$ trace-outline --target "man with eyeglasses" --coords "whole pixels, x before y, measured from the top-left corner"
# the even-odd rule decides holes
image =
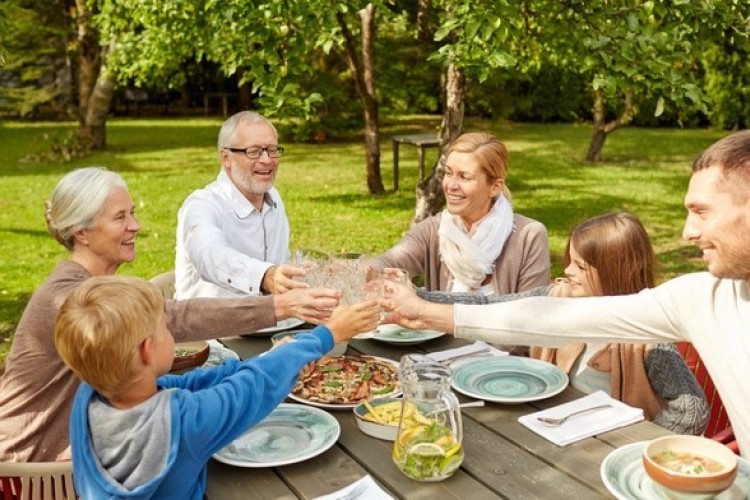
[[[189,195],[178,212],[175,276],[175,298],[180,299],[196,297],[227,297],[268,293],[276,294],[308,285],[294,279],[304,271],[287,264],[290,259],[289,245],[290,227],[280,194],[273,186],[284,149],[278,143],[278,132],[269,120],[255,112],[243,111],[227,119],[221,128],[218,139],[218,153],[221,169],[215,181]]]

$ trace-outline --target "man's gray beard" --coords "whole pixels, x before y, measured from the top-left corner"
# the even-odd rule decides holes
[[[259,183],[242,175],[239,180],[241,181],[244,189],[252,194],[257,195],[263,195],[269,191],[273,186],[275,179],[275,174],[272,180],[268,183]]]

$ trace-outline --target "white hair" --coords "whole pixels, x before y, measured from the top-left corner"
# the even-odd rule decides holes
[[[127,190],[127,186],[120,175],[105,168],[96,166],[77,169],[70,172],[59,181],[52,194],[47,211],[47,221],[48,227],[53,236],[69,250],[73,250],[74,234],[78,231],[91,228],[115,187]]]

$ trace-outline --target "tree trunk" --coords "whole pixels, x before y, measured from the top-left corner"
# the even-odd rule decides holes
[[[88,9],[87,0],[76,0],[77,15],[76,17],[78,36],[77,35],[78,49],[78,117],[80,127],[85,123],[90,96],[97,80],[101,64],[99,40],[97,31],[91,27],[92,12]]]
[[[464,69],[451,64],[447,67],[444,79],[444,89],[445,99],[443,116],[439,133],[441,154],[434,169],[428,177],[416,186],[416,204],[415,213],[412,223],[416,223],[439,212],[442,208],[445,202],[444,194],[442,188],[442,182],[445,166],[445,150],[463,131],[465,88],[466,83]]]
[[[106,120],[114,93],[115,87],[115,80],[107,73],[105,63],[107,57],[113,46],[100,47],[98,31],[91,25],[92,12],[88,8],[86,0],[76,0],[78,14],[76,18],[78,27],[78,70],[79,79],[78,112],[79,122],[78,137],[79,145],[86,149],[103,149],[106,145]]]
[[[103,66],[90,96],[84,123],[79,125],[79,141],[84,148],[93,149],[104,149],[106,146],[106,121],[115,89],[115,82],[106,72],[106,68]]]
[[[249,110],[252,105],[252,89],[250,81],[240,84],[238,87],[238,105],[239,111]],[[244,68],[237,68],[237,76],[238,82],[242,82],[246,72]]]
[[[634,94],[632,90],[627,90],[625,93],[623,112],[614,120],[606,123],[604,93],[600,90],[594,91],[593,116],[594,132],[588,150],[586,157],[586,161],[590,163],[597,163],[601,161],[601,155],[605,141],[610,133],[619,128],[627,125],[632,122],[638,111],[638,107],[634,102]]]
[[[605,141],[607,136],[603,129],[595,126],[594,133],[592,137],[586,157],[586,161],[592,163],[598,163],[601,159],[601,153]]]
[[[343,13],[337,12],[337,19],[345,40],[347,62],[355,77],[356,87],[362,101],[364,113],[365,128],[366,169],[368,190],[372,194],[381,194],[385,192],[380,170],[380,154],[378,104],[375,94],[373,52],[373,42],[375,34],[375,21],[374,8],[373,4],[369,4],[359,12],[362,23],[362,38],[361,42],[362,62],[358,59],[354,38],[346,23]]]

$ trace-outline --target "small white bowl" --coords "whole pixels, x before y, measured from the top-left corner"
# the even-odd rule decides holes
[[[390,441],[395,441],[398,430],[398,422],[392,425],[381,424],[363,418],[369,411],[363,402],[353,408],[354,415],[358,426],[362,432],[378,439]],[[371,406],[376,407],[383,404],[395,402],[402,402],[403,400],[395,398],[387,398],[380,398],[368,401]]]
[[[684,435],[672,435],[655,439],[645,446],[642,458],[644,468],[649,477],[663,489],[668,498],[681,499],[695,499],[712,498],[717,494],[732,486],[737,474],[738,464],[737,456],[729,448],[718,442],[704,437]],[[716,472],[687,473],[674,470],[657,464],[653,458],[667,451],[678,453],[688,453],[716,461],[722,464],[722,469]]]
[[[282,339],[294,336],[301,333],[306,333],[312,330],[298,330],[296,331],[289,331],[277,333],[271,337],[272,345],[277,345]],[[326,353],[327,356],[339,356],[345,354],[348,346],[348,341],[344,341],[334,345],[334,346],[331,350]]]

